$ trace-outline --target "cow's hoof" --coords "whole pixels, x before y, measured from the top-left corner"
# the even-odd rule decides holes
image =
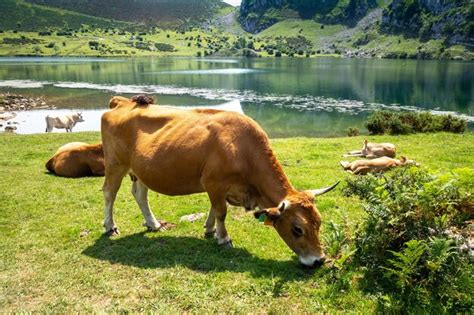
[[[229,240],[223,243],[219,244],[219,246],[223,247],[221,248],[229,249],[233,248],[233,245],[232,240],[229,239]]]
[[[163,230],[165,229],[163,225],[159,224],[159,223],[153,226],[148,225],[146,222],[142,224],[144,225],[142,226],[146,227],[148,232],[157,232],[161,230]]]
[[[211,238],[215,236],[216,230],[217,229],[214,229],[210,231],[205,231],[204,235],[206,239],[207,238]]]
[[[105,235],[110,237],[115,236],[121,235],[120,234],[120,233],[117,227],[114,227],[109,230],[105,232]]]

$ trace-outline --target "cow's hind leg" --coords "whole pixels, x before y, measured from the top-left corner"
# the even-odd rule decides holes
[[[106,172],[105,180],[103,185],[104,203],[104,226],[106,231],[105,233],[110,236],[117,235],[119,234],[118,228],[116,226],[113,217],[113,207],[116,195],[121,185],[122,180],[127,171],[126,169],[117,169],[110,167]]]
[[[156,219],[149,206],[148,199],[148,187],[143,184],[138,178],[133,182],[132,189],[132,193],[145,219],[144,225],[151,231],[157,231],[161,229],[161,224]]]
[[[216,231],[215,225],[216,223],[215,211],[213,207],[211,206],[208,217],[205,224],[205,237],[211,237],[215,235]]]

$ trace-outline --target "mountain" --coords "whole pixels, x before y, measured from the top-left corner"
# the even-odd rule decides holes
[[[138,22],[144,22],[150,25],[171,22],[191,20],[197,20],[208,17],[214,13],[218,9],[225,6],[230,6],[219,0],[117,0],[27,0],[28,2],[40,5],[59,8],[105,18],[123,21]]]
[[[280,21],[290,18],[313,19],[319,22],[337,24],[355,25],[358,20],[366,15],[369,10],[377,6],[376,0],[325,0],[321,1],[307,0],[243,0],[240,7],[240,22],[245,30],[252,33],[257,33]]]
[[[424,40],[433,39],[441,39],[445,38],[449,44],[462,44],[474,48],[474,6],[471,0],[395,0],[383,11],[381,30],[386,33],[403,34],[409,37],[417,37]]]
[[[115,21],[69,11],[32,4],[21,0],[0,0],[0,12],[4,12],[4,16],[0,20],[0,30],[15,30],[38,31],[45,30],[48,28],[70,28],[79,29],[83,24],[92,25],[102,28],[116,27],[119,28],[129,28],[132,24],[124,22]]]

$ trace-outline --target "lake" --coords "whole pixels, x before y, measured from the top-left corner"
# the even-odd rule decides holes
[[[377,109],[414,110],[427,110],[437,113],[449,113],[462,116],[470,121],[469,126],[472,130],[474,123],[474,62],[451,61],[319,58],[168,58],[149,57],[132,59],[66,58],[0,58],[0,93],[8,92],[30,96],[44,96],[48,103],[57,106],[57,111],[35,111],[19,113],[15,120],[20,122],[18,133],[44,132],[44,117],[47,113],[82,111],[88,122],[78,124],[74,130],[99,130],[99,117],[107,108],[109,98],[113,95],[131,96],[140,93],[151,93],[157,104],[190,108],[197,107],[211,107],[242,111],[260,123],[271,137],[313,136],[318,137],[344,136],[348,127],[357,127],[364,133],[364,123],[368,115]]]

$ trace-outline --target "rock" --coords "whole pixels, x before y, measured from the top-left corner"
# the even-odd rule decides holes
[[[181,217],[180,220],[181,221],[187,221],[192,223],[202,218],[207,214],[204,213],[193,213],[195,214],[186,215]]]
[[[86,229],[82,231],[81,232],[79,236],[82,237],[80,238],[85,237],[89,235],[91,231],[87,229]]]
[[[0,115],[0,121],[7,121],[16,117],[16,113],[10,112],[6,112],[1,114]]]
[[[18,127],[12,126],[6,126],[5,128],[5,132],[13,132],[18,129],[16,128]]]

